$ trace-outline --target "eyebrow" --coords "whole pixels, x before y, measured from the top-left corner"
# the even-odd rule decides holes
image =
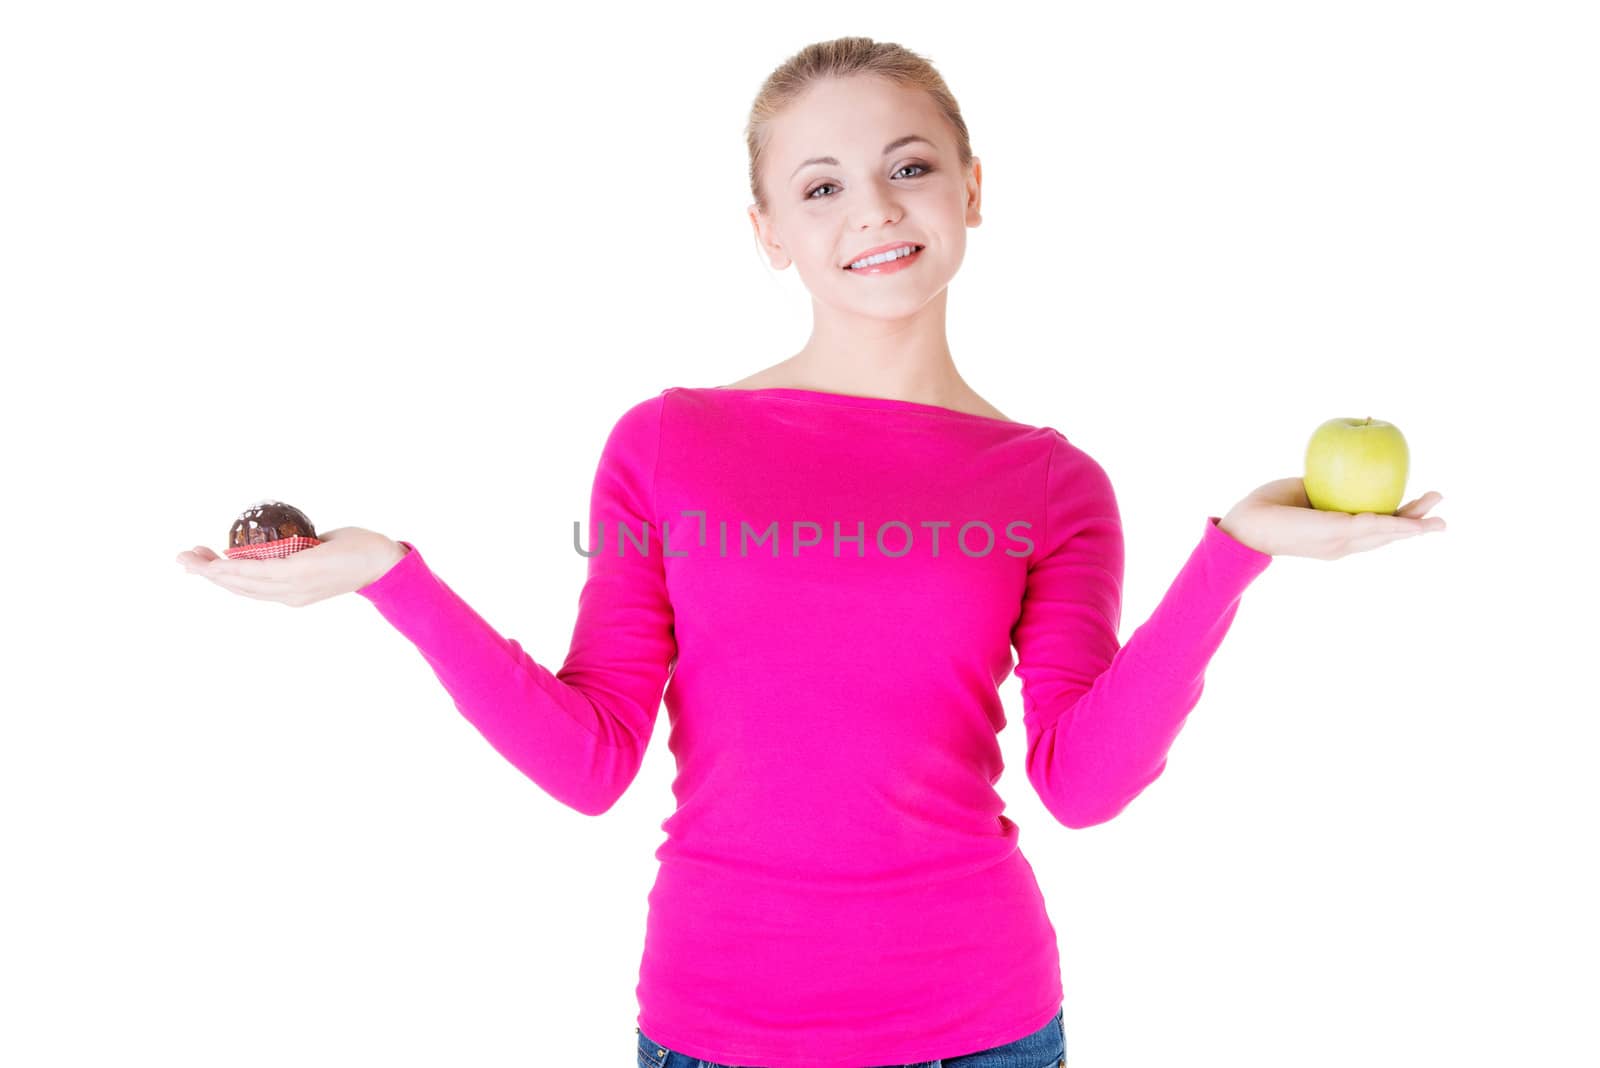
[[[883,155],[887,156],[897,149],[914,142],[922,142],[933,148],[938,148],[933,142],[924,137],[913,134],[896,139],[883,148]],[[791,175],[791,179],[804,168],[815,164],[840,165],[839,159],[829,156],[807,159],[799,165]]]

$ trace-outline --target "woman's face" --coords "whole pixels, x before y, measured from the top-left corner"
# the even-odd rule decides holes
[[[953,135],[938,108],[923,90],[901,88],[869,75],[819,82],[774,121],[761,165],[761,180],[770,204],[770,217],[751,205],[748,213],[775,269],[794,263],[815,300],[845,312],[881,319],[907,318],[943,291],[963,261],[966,227],[979,225],[981,168],[975,157],[969,172],[960,168]],[[846,269],[865,252],[901,240],[924,246],[909,265],[886,275]]]

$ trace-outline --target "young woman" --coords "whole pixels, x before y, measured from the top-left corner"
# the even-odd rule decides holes
[[[1198,544],[1152,616],[1119,644],[1124,545],[1116,497],[1103,468],[1055,429],[1010,420],[972,390],[955,369],[945,332],[946,296],[980,212],[981,171],[955,100],[926,60],[894,44],[849,37],[806,47],[771,74],[755,101],[748,130],[754,233],[778,269],[793,263],[814,299],[814,328],[803,350],[728,387],[668,388],[626,410],[608,435],[593,483],[587,570],[569,654],[554,674],[485,622],[436,575],[413,544],[352,527],[325,533],[325,544],[281,560],[228,561],[201,547],[179,555],[184,566],[239,594],[300,605],[356,591],[416,645],[460,710],[504,756],[556,799],[586,814],[604,814],[636,778],[664,697],[677,769],[637,987],[638,1063],[659,1066],[1042,1068],[1067,1063],[1056,931],[994,784],[1003,769],[996,734],[1006,724],[997,689],[1014,667],[1022,682],[1030,782],[1059,822],[1078,829],[1111,820],[1160,774],[1247,585],[1280,553],[1330,559],[1442,527],[1431,492],[1389,516],[1311,510],[1299,478],[1271,481],[1205,525]]]

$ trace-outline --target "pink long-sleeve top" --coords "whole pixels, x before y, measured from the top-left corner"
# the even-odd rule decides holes
[[[1247,586],[1272,560],[1207,521],[1196,546],[1149,619],[1118,644],[1125,547],[1114,490],[1103,468],[1058,431],[914,402],[803,390],[670,387],[626,410],[608,435],[593,482],[583,584],[568,656],[554,672],[485,621],[432,570],[416,547],[360,593],[419,649],[460,711],[495,749],[553,798],[587,815],[607,812],[637,776],[663,700],[669,713],[676,810],[664,821],[637,988],[640,1029],[672,1050],[718,1063],[796,1068],[856,1068],[951,1058],[1026,1037],[1051,1021],[1063,998],[1056,933],[996,784],[1004,769],[996,735],[1007,723],[997,689],[1015,667],[1021,682],[1029,781],[1056,820],[1075,829],[1110,821],[1160,775]]]

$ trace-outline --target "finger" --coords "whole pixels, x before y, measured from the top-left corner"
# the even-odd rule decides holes
[[[1442,518],[1434,517],[1425,518],[1428,511],[1444,498],[1436,491],[1430,491],[1395,514],[1397,518],[1402,518],[1413,525],[1415,534],[1446,530],[1445,522]]]
[[[296,575],[303,574],[313,562],[301,558],[313,550],[303,550],[287,557],[254,559],[246,557],[235,559],[220,560],[213,566],[223,572],[263,581],[278,582],[294,581]]]
[[[1400,520],[1400,525],[1386,526],[1382,533],[1384,542],[1415,536],[1444,529],[1444,520],[1436,518],[1430,519],[1409,518]]]
[[[1417,516],[1423,515],[1442,500],[1442,495],[1435,491],[1431,491],[1405,505],[1397,514],[1402,514]]]
[[[278,569],[264,566],[270,564],[279,564],[284,561],[270,561],[215,559],[190,570],[232,591],[252,595],[259,595],[269,599],[282,599],[285,590],[292,588]]]
[[[213,551],[204,546],[196,546],[192,549],[181,552],[176,556],[176,562],[188,570],[195,571],[202,571],[213,561],[220,559]]]
[[[1345,555],[1371,550],[1389,542],[1396,536],[1393,528],[1377,521],[1394,518],[1374,513],[1357,513],[1350,516],[1344,540]]]
[[[1352,540],[1374,547],[1401,538],[1408,537],[1424,532],[1422,521],[1398,514],[1390,515],[1379,513],[1358,513],[1352,526]]]
[[[1391,530],[1373,530],[1357,535],[1353,535],[1346,544],[1344,555],[1369,551],[1380,548],[1393,542],[1413,536],[1414,532],[1397,533]]]
[[[206,575],[213,583],[231,592],[256,599],[283,601],[284,587],[280,584],[262,582],[248,577],[224,573]]]

